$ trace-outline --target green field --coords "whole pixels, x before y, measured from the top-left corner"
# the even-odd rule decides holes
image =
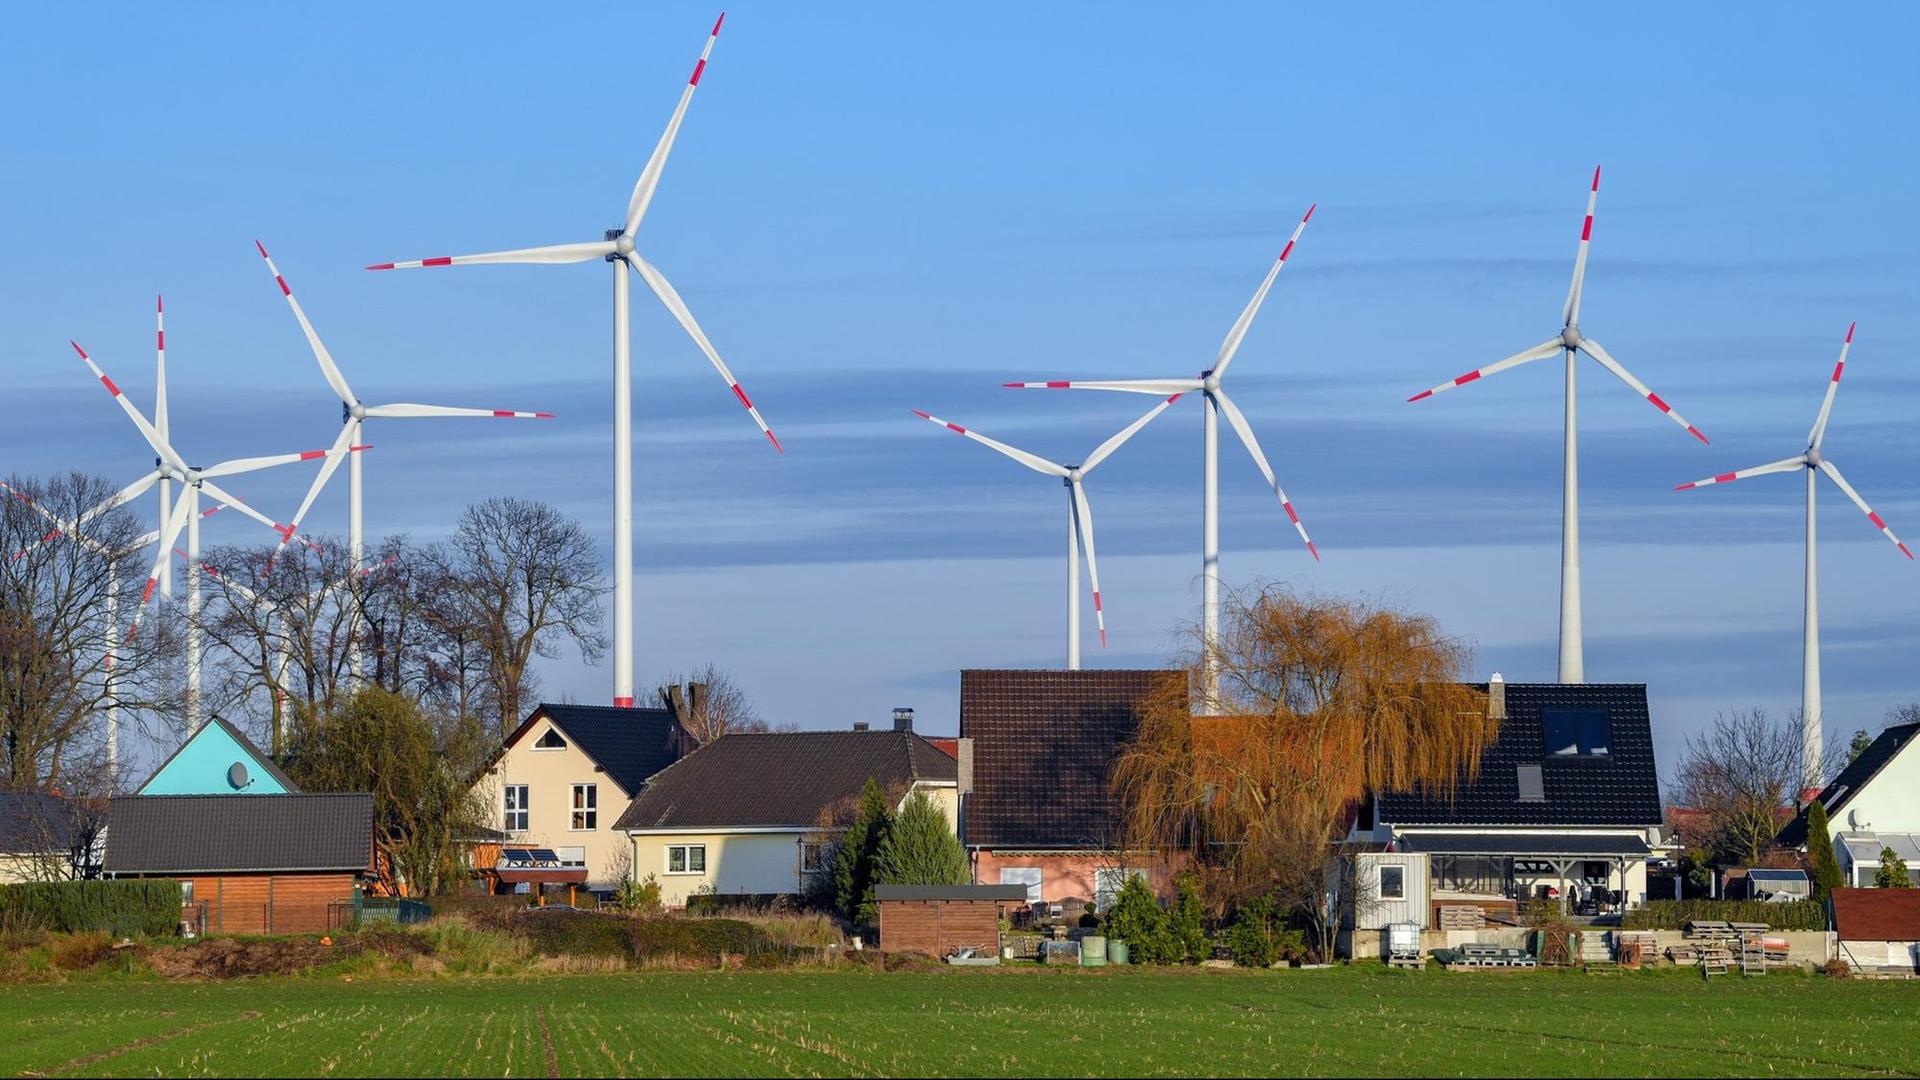
[[[1920,984],[1786,977],[1701,979],[1685,974],[1459,974],[1353,969],[1314,972],[967,970],[916,972],[656,972],[609,975],[355,981],[284,977],[210,984],[117,980],[0,988],[0,1073],[48,1075],[572,1076],[577,1075],[1138,1075],[1145,1074],[1352,1075],[1907,1075],[1920,1068]]]

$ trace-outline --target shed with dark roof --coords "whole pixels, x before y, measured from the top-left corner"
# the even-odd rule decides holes
[[[1920,888],[1836,888],[1829,895],[1839,957],[1857,970],[1883,970],[1911,974],[1920,969]]]
[[[171,878],[183,885],[183,918],[209,932],[268,933],[309,932],[329,929],[328,905],[350,900],[357,882],[372,870],[374,809],[371,794],[268,794],[241,799],[218,795],[157,795],[116,797],[112,800],[104,870],[109,876],[128,878]]]

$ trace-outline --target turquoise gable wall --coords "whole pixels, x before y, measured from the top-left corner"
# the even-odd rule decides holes
[[[138,792],[143,795],[235,794],[258,795],[288,794],[287,789],[262,767],[250,752],[232,738],[219,724],[208,723],[158,772]],[[230,767],[236,761],[244,763],[249,777],[248,785],[237,790],[229,784],[227,776]]]

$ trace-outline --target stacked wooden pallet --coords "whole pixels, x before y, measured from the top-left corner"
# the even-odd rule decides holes
[[[1466,905],[1444,905],[1439,908],[1439,928],[1443,930],[1481,930],[1486,924],[1485,911],[1478,906]]]
[[[1669,962],[1679,966],[1690,966],[1699,963],[1700,958],[1698,946],[1684,943],[1666,948],[1665,955]]]
[[[1466,968],[1532,968],[1536,966],[1536,960],[1523,949],[1470,942],[1459,947],[1451,967]]]

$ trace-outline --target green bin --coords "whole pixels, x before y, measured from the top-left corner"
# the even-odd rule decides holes
[[[1129,949],[1127,944],[1124,940],[1114,939],[1107,942],[1107,959],[1110,965],[1127,965],[1129,961]]]
[[[1104,936],[1090,935],[1081,939],[1080,961],[1082,966],[1105,966],[1108,962],[1108,943]]]

